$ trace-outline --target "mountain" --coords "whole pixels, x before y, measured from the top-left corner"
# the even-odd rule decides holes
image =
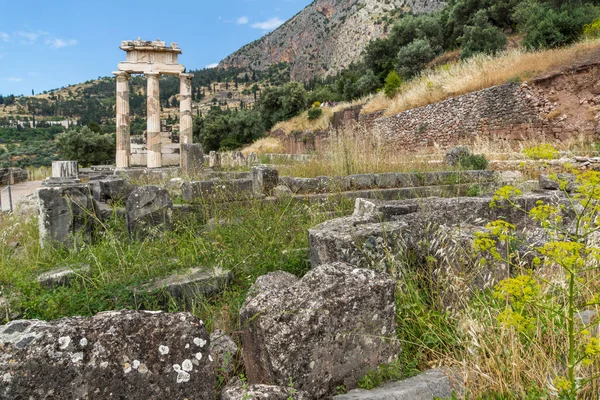
[[[394,16],[406,12],[418,13],[431,12],[443,7],[444,2],[437,0],[316,0],[274,31],[242,48],[221,61],[219,67],[224,69],[235,68],[246,68],[261,71],[271,65],[288,62],[291,66],[291,79],[298,81],[305,81],[314,77],[334,75],[358,59],[365,46],[372,40],[386,35]]]

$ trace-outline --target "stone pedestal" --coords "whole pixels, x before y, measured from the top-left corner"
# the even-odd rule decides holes
[[[117,93],[116,102],[116,168],[128,168],[131,166],[130,159],[131,150],[130,149],[130,116],[129,93],[129,74],[121,71],[112,73],[116,76],[116,89]]]
[[[160,74],[155,72],[150,72],[146,74],[147,78],[147,168],[158,168],[162,167],[162,148],[160,130],[161,130],[160,119],[160,105],[159,82],[159,78]]]
[[[201,144],[189,144],[181,143],[181,168],[182,172],[187,173],[192,173],[201,170],[203,167],[204,161],[204,157],[203,148]]]
[[[180,74],[180,127],[180,144],[189,144],[193,143],[193,130],[192,107],[192,82],[193,74]]]
[[[275,169],[264,166],[258,166],[252,168],[253,190],[255,196],[259,197],[264,195],[269,196],[273,195],[273,191],[275,187],[279,184],[279,172]]]
[[[221,162],[220,153],[219,153],[215,151],[211,151],[209,154],[209,167],[212,168],[220,168],[221,166]]]
[[[52,161],[52,178],[61,178],[78,179],[78,161]]]

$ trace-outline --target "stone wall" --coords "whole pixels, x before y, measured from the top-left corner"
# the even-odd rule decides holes
[[[448,99],[441,102],[410,110],[392,116],[375,119],[372,123],[373,131],[388,143],[406,148],[412,148],[436,145],[446,147],[462,142],[468,142],[478,136],[485,136],[493,139],[522,140],[541,137],[558,138],[557,132],[554,131],[554,123],[541,117],[541,111],[551,110],[546,99],[532,95],[527,89],[527,86],[515,83],[509,83]]]
[[[298,131],[288,134],[282,129],[269,133],[269,136],[279,139],[285,149],[285,154],[305,154],[314,152],[323,148],[327,144],[329,133],[326,131]]]
[[[28,175],[27,171],[20,168],[5,168],[0,170],[0,185],[16,184],[19,183],[24,182],[28,180]]]

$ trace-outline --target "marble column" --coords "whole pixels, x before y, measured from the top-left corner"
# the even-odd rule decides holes
[[[179,73],[180,81],[180,144],[193,144],[193,129],[192,106],[192,82],[193,74]]]
[[[116,91],[117,95],[116,100],[116,168],[128,168],[131,166],[130,161],[130,115],[129,92],[129,73],[119,71],[113,73],[116,77]]]
[[[162,141],[161,134],[160,111],[159,75],[161,74],[157,72],[146,73],[147,79],[147,168],[158,168],[162,167]]]

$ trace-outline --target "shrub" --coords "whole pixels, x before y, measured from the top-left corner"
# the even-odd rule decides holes
[[[81,166],[88,166],[94,164],[102,164],[111,162],[115,158],[116,147],[114,135],[103,134],[93,131],[87,127],[79,129],[71,129],[58,137],[57,145],[59,155],[62,159],[78,161]]]
[[[459,162],[461,167],[466,170],[486,170],[489,163],[485,156],[481,154],[479,155],[471,154],[464,157],[461,157]]]
[[[584,28],[583,33],[586,38],[590,39],[599,38],[600,36],[600,19],[597,19],[590,24],[585,25]]]
[[[558,158],[559,152],[554,147],[546,143],[544,143],[539,145],[523,149],[522,153],[530,159],[535,160],[550,160]]]
[[[485,10],[479,10],[473,18],[473,24],[464,27],[464,34],[457,40],[462,47],[461,58],[468,58],[477,53],[482,53],[493,54],[500,50],[504,49],[507,43],[507,37],[501,30],[493,26],[489,21]]]
[[[552,48],[566,45],[574,42],[583,34],[584,26],[592,23],[598,16],[598,9],[589,3],[575,4],[566,3],[557,8],[551,3],[541,3],[534,1],[526,1],[517,6],[514,16],[520,32],[526,34],[523,43],[526,47],[535,49],[546,48]]]
[[[312,108],[308,110],[308,119],[311,121],[318,119],[322,116],[323,112],[323,110],[319,107],[312,107]]]
[[[392,98],[395,96],[402,84],[402,80],[398,74],[394,69],[387,76],[385,80],[384,93],[388,98]]]
[[[396,69],[400,76],[406,79],[410,78],[416,75],[425,68],[426,64],[435,58],[436,52],[432,47],[428,39],[418,39],[401,48],[397,54],[397,60]]]

